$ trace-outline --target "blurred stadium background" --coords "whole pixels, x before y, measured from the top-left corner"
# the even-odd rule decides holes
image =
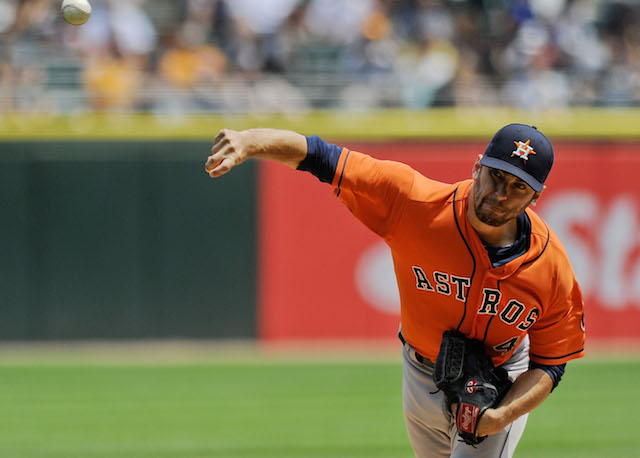
[[[57,0],[2,0],[0,30],[2,35],[1,106],[5,111],[72,113],[80,111],[146,111],[160,114],[262,111],[288,113],[313,109],[428,108],[442,106],[517,106],[528,110],[580,106],[635,106],[639,103],[638,60],[640,20],[636,3],[631,1],[567,0],[462,0],[445,2],[425,0],[226,0],[170,0],[94,1],[91,22],[85,27],[71,28],[61,20]]]
[[[405,161],[434,178],[450,181],[468,178],[473,160],[500,126],[513,121],[535,124],[554,140],[558,160],[538,209],[563,240],[585,293],[588,335],[587,358],[570,364],[564,382],[532,416],[516,456],[573,457],[640,457],[634,410],[640,403],[635,383],[640,374],[640,3],[633,1],[555,0],[92,0],[93,14],[85,25],[73,28],[61,19],[58,0],[0,0],[0,184],[1,188],[0,339],[0,457],[411,457],[400,408],[400,350],[396,340],[399,307],[387,250],[336,202],[327,186],[275,164],[249,163],[218,180],[209,180],[202,168],[213,138],[220,128],[277,127],[313,134],[375,156]]]

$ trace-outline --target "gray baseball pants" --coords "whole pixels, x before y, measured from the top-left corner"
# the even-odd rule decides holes
[[[410,441],[417,458],[438,457],[460,457],[505,458],[512,457],[525,428],[528,414],[520,417],[497,434],[489,436],[475,448],[462,442],[457,435],[455,420],[445,404],[443,392],[438,391],[433,381],[433,365],[427,360],[424,365],[416,357],[416,351],[408,344],[404,344],[403,355],[403,405],[406,425]],[[528,369],[529,359],[529,340],[527,336],[516,350],[514,354],[504,365],[512,381]]]

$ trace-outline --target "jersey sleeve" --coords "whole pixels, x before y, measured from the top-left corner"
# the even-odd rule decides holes
[[[584,309],[582,293],[577,282],[574,277],[569,293],[551,305],[541,318],[533,325],[529,331],[531,342],[530,355],[531,361],[544,365],[559,365],[571,360],[584,356],[585,331],[584,322]]]
[[[551,379],[553,384],[552,391],[557,387],[561,379],[564,374],[566,367],[566,363],[558,365],[554,365],[550,366],[541,364],[531,361],[530,364],[530,369],[538,368],[544,371],[549,375]]]
[[[383,238],[388,236],[392,231],[407,200],[414,181],[416,172],[408,165],[393,161],[379,160],[364,154],[343,149],[339,158],[332,184],[335,188],[334,192],[353,214],[370,229]]]
[[[317,136],[315,135],[306,137],[307,147],[307,155],[299,165],[296,170],[310,172],[322,182],[331,183],[334,177],[340,155],[343,149],[339,146],[327,143]]]

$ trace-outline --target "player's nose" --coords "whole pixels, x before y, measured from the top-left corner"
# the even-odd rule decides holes
[[[498,200],[502,201],[507,199],[508,195],[507,191],[507,187],[503,184],[499,184],[495,186],[494,194]]]

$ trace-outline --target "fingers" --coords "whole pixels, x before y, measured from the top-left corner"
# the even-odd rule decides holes
[[[205,172],[211,177],[217,177],[226,174],[235,164],[237,155],[231,143],[229,130],[223,129],[218,133],[214,139],[214,143],[211,149],[211,154],[207,159],[205,166]]]
[[[214,139],[214,143],[216,142],[227,134],[227,129],[223,129],[219,131],[219,132]]]
[[[206,162],[205,165],[205,172],[210,174],[212,170],[218,165],[219,165],[223,158],[219,155],[217,155],[213,154],[208,157]]]
[[[205,172],[209,174],[212,177],[216,177],[228,172],[235,164],[234,155],[226,149],[224,149],[209,156],[205,164]]]
[[[208,172],[209,176],[213,178],[221,176],[225,174],[230,171],[234,164],[231,158],[225,157],[214,166]]]
[[[213,144],[211,151],[212,155],[219,151],[223,146],[227,145],[230,141],[228,137],[228,129],[223,129],[215,136]]]

